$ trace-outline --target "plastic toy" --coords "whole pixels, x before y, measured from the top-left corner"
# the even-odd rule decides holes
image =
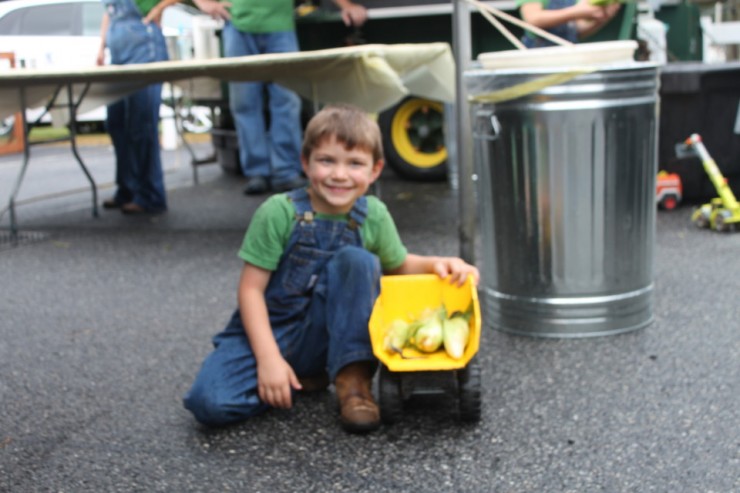
[[[677,147],[677,153],[684,155],[692,149],[698,154],[705,170],[720,196],[712,199],[710,203],[702,205],[693,212],[691,219],[698,227],[712,229],[723,232],[735,230],[740,222],[740,205],[737,201],[725,178],[720,171],[716,163],[706,149],[699,134],[692,134],[681,147]]]
[[[666,210],[673,210],[678,206],[682,199],[683,190],[680,176],[676,173],[669,173],[665,171],[660,171],[657,176],[656,185],[656,201],[659,208]]]
[[[481,385],[480,368],[475,357],[479,348],[481,325],[480,309],[477,292],[471,278],[461,287],[451,284],[435,275],[400,275],[381,277],[381,294],[375,304],[369,323],[370,334],[374,354],[380,360],[379,385],[379,404],[382,420],[389,424],[400,420],[403,414],[403,403],[414,395],[437,394],[450,397],[457,400],[458,417],[463,421],[479,421],[481,413]],[[425,310],[439,308],[443,303],[448,313],[465,310],[472,304],[473,312],[469,320],[470,331],[467,345],[461,359],[452,359],[443,349],[432,353],[421,353],[409,347],[400,352],[388,352],[384,343],[386,332],[393,321],[399,319],[410,321],[418,318]]]

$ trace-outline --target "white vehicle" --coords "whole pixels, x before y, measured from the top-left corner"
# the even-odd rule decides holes
[[[105,7],[101,0],[7,0],[0,3],[0,52],[13,53],[16,67],[68,69],[95,66],[99,47],[101,21]],[[176,4],[164,10],[162,18],[162,27],[165,37],[174,40],[185,38],[192,39],[193,19],[202,15],[201,11],[186,5]],[[77,116],[81,126],[97,126],[105,120],[105,107],[94,110]],[[0,133],[9,131],[13,124],[13,117],[0,123]],[[29,110],[27,114],[29,121],[34,121],[43,110]],[[202,131],[204,124],[195,127]],[[168,47],[177,45],[168,41]],[[46,115],[44,121],[51,121]]]

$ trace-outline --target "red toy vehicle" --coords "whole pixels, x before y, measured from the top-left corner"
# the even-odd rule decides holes
[[[669,173],[665,171],[660,171],[657,176],[656,185],[656,201],[659,207],[666,210],[674,210],[682,200],[682,183],[679,175],[675,173]]]

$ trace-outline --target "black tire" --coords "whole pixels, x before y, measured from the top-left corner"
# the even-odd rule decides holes
[[[381,129],[386,160],[389,166],[403,178],[416,181],[440,181],[447,177],[447,153],[444,136],[444,106],[438,102],[409,96],[391,109],[380,114],[378,121]]]
[[[718,210],[714,218],[714,229],[719,232],[728,232],[732,230],[731,224],[726,221],[732,218],[731,212],[727,210]]]
[[[680,201],[679,197],[675,194],[670,193],[664,196],[661,200],[659,205],[661,209],[669,211],[676,209]]]
[[[710,224],[710,219],[711,209],[707,206],[702,206],[694,212],[693,216],[693,220],[697,227],[704,229],[705,228],[709,228]]]
[[[399,374],[391,372],[385,365],[381,365],[379,373],[379,405],[382,421],[387,424],[392,424],[400,420],[403,414],[403,404],[401,392],[401,379]]]
[[[476,359],[472,359],[466,367],[458,371],[459,399],[459,417],[461,421],[470,422],[476,422],[480,420],[482,407],[481,390],[481,370]]]

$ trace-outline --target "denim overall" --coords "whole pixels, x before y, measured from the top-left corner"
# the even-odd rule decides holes
[[[107,107],[107,129],[114,144],[117,166],[116,177],[117,191],[114,198],[118,205],[133,202],[150,211],[164,211],[167,207],[160,153],[158,128],[162,83],[151,85],[125,97]],[[153,23],[146,25],[142,23],[142,15],[132,0],[103,0],[110,20],[106,41],[110,51],[112,64],[119,65],[163,61],[168,59],[165,41],[160,28]]]
[[[360,361],[375,361],[369,337],[368,323],[372,308],[379,292],[380,266],[377,258],[363,248],[359,229],[367,214],[367,201],[365,197],[359,199],[350,213],[347,222],[318,219],[314,217],[306,190],[300,189],[288,193],[296,208],[296,225],[276,270],[272,275],[265,294],[273,333],[283,356],[299,377],[314,376],[327,371],[332,382],[340,369],[350,363]],[[258,398],[256,362],[237,309],[224,330],[212,339],[215,349],[206,359],[191,389],[184,399],[184,404],[200,422],[209,425],[223,425],[237,422],[270,408]]]
[[[277,187],[296,179],[300,174],[300,154],[302,133],[300,123],[301,100],[295,93],[273,82],[231,82],[229,86],[229,97],[230,107],[236,126],[241,168],[245,178],[262,177],[270,180],[272,186]],[[292,31],[267,33],[247,33],[238,30],[231,22],[226,22],[223,31],[224,56],[231,57],[275,53],[291,53],[299,50],[296,33]],[[269,129],[265,129],[264,100],[265,91],[267,92],[269,112]]]
[[[547,31],[561,38],[574,43],[578,42],[578,33],[574,22],[570,22],[549,28],[548,27]],[[524,45],[528,48],[554,46],[555,44],[548,40],[541,37],[525,33],[521,40]],[[546,10],[557,10],[573,6],[577,0],[550,0]]]

